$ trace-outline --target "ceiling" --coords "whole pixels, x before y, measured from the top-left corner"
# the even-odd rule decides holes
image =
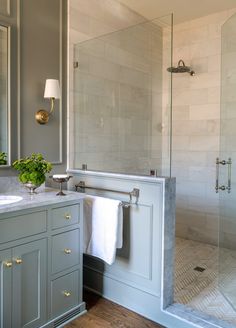
[[[127,6],[131,9],[148,19],[152,19],[157,18],[174,12],[174,22],[179,23],[197,18],[221,11],[236,8],[236,0],[118,0]]]

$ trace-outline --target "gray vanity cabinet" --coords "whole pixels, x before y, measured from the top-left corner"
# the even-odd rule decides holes
[[[0,215],[0,328],[36,328],[43,327],[47,328],[62,326],[66,322],[79,315],[85,311],[85,305],[82,301],[82,249],[81,245],[82,239],[82,211],[81,200],[57,203],[50,206],[38,206],[35,210],[31,209]]]
[[[40,327],[46,320],[46,295],[47,267],[46,263],[47,255],[47,239],[41,239],[43,240],[36,241],[13,248],[12,253],[13,264],[12,271],[12,286],[13,290],[12,311],[12,327],[17,328],[31,328]]]
[[[0,251],[0,327],[2,328],[7,327],[11,327],[11,311],[12,289],[12,261],[11,250],[2,250],[4,251]]]
[[[0,298],[1,308],[1,328],[8,328],[12,327],[17,328],[32,328],[39,327],[46,321],[46,289],[47,273],[46,269],[47,247],[47,241],[45,239],[25,244],[6,250],[0,252],[1,268],[1,285],[0,289],[2,296]]]

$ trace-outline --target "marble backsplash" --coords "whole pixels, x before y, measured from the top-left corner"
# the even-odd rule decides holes
[[[5,177],[0,177],[0,193],[16,192],[25,190],[27,193],[27,190],[19,181],[17,176],[7,176]],[[37,190],[39,191],[45,188],[45,184],[42,184]]]

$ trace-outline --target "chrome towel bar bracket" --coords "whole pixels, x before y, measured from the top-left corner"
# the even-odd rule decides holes
[[[104,188],[89,186],[85,185],[85,183],[84,181],[80,181],[79,183],[75,185],[75,187],[76,191],[81,192],[85,192],[85,189],[90,189],[102,191],[109,192],[124,194],[129,196],[129,203],[125,203],[124,201],[125,206],[123,207],[128,207],[128,204],[132,204],[132,200],[134,196],[135,200],[135,204],[138,204],[138,202],[140,194],[140,190],[136,188],[134,188],[131,192],[116,190]]]

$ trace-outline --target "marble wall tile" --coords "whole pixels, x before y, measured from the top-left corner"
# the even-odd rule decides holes
[[[202,88],[200,89],[193,89],[189,91],[190,93],[190,105],[196,106],[200,105],[204,105],[208,103],[208,89],[206,88]],[[194,68],[195,70],[195,66],[193,66]],[[197,67],[196,70],[197,72]]]
[[[181,59],[184,58],[185,62],[189,61],[191,57],[190,54],[190,49],[189,45],[185,45],[187,46],[183,46],[174,48],[173,58],[173,62],[177,62]]]
[[[177,179],[177,213],[176,232],[177,236],[214,244],[218,243],[219,205],[219,196],[214,192],[215,178],[215,160],[219,153],[220,131],[220,106],[221,78],[220,74],[221,66],[221,27],[229,16],[236,12],[235,10],[225,11],[180,24],[174,26],[174,64],[180,59],[184,59],[186,65],[190,65],[196,72],[196,76],[192,77],[187,74],[183,76],[176,74],[173,79],[173,139],[172,172]],[[225,90],[231,102],[224,104],[224,119],[232,118],[229,129],[232,136],[228,137],[224,145],[226,150],[232,150],[236,148],[234,126],[236,95],[235,91],[236,78],[231,66],[224,65],[223,69],[227,78],[227,86]],[[230,229],[226,228],[225,235],[225,241],[232,245],[234,239],[229,235]],[[220,138],[223,145],[225,138]],[[231,44],[232,52],[235,46]],[[228,58],[229,63],[233,58]],[[236,55],[232,53],[232,57]]]
[[[205,56],[201,58],[196,58],[194,57],[190,59],[190,65],[197,73],[198,74],[207,72],[209,69],[209,57]]]
[[[201,25],[197,26],[196,24],[196,26],[189,29],[190,42],[193,44],[198,43],[205,42],[203,41],[207,42],[209,36],[208,33],[208,25]]]
[[[209,120],[220,119],[220,105],[218,104],[204,104],[200,105],[191,105],[190,108],[190,120]]]
[[[219,136],[211,136],[208,135],[204,136],[190,136],[189,139],[189,150],[192,151],[202,151],[200,150],[207,151],[215,151],[219,150]]]
[[[190,137],[188,136],[175,136],[173,139],[172,145],[173,151],[181,151],[189,149],[190,141]]]
[[[13,177],[9,176],[10,177],[1,177],[0,180],[0,191],[1,193],[8,192],[12,192],[22,190],[22,184],[18,181],[18,177],[14,176]]]
[[[221,66],[221,55],[219,54],[211,56],[208,57],[208,71],[211,72],[217,72]]]
[[[92,0],[88,1],[80,0],[70,0],[69,17],[69,21],[70,25],[77,33],[74,34],[74,39],[72,39],[75,43],[90,39],[101,35],[127,27],[131,25],[146,21],[143,17],[128,9],[129,8],[116,1],[110,0]]]
[[[173,122],[176,122],[180,120],[189,120],[189,105],[176,105],[176,103],[174,102],[172,110],[173,112]]]

